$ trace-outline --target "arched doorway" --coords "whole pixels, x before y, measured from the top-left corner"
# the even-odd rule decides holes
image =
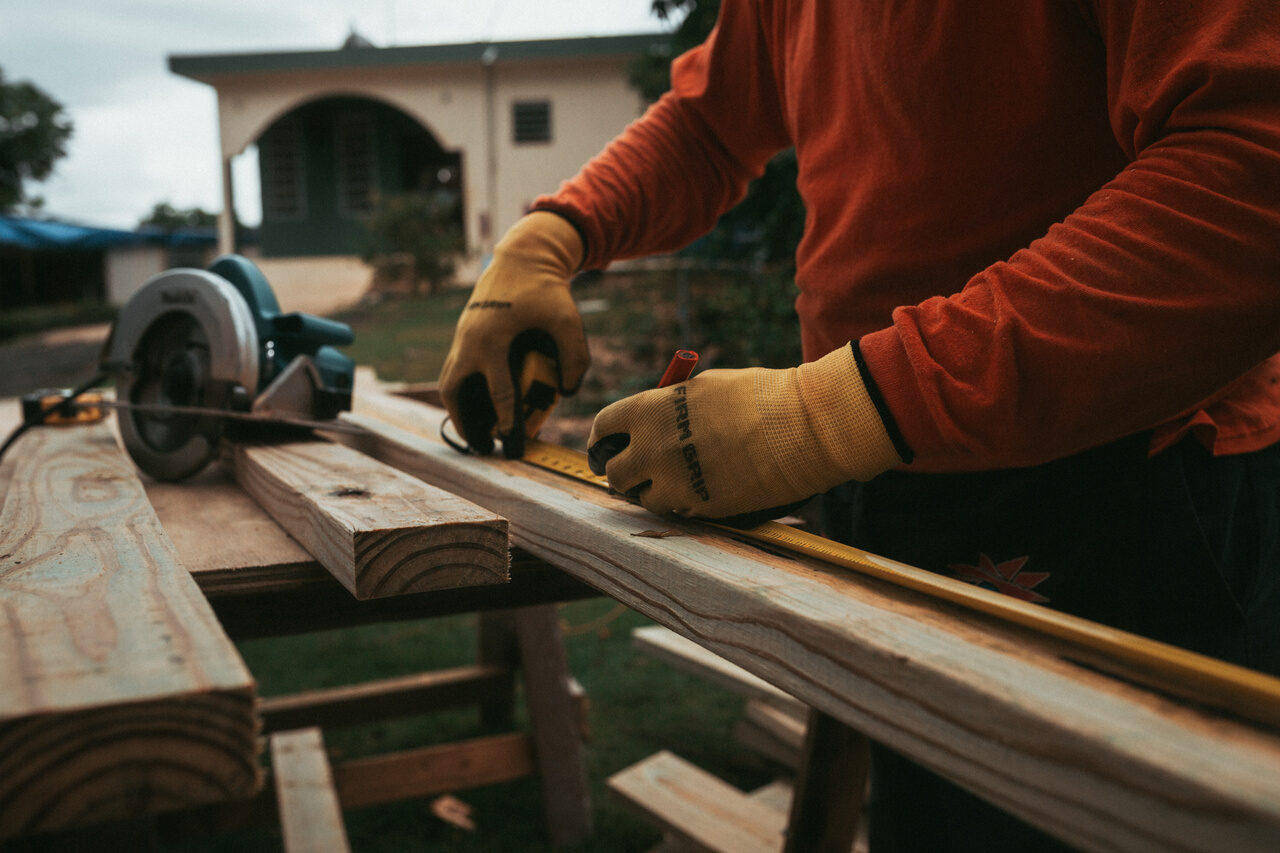
[[[429,130],[400,110],[376,100],[356,97],[328,97],[303,104],[277,119],[257,139],[263,217],[258,240],[264,257],[360,253],[365,224],[379,196],[417,192],[437,194],[451,203],[459,230],[464,223],[461,153],[444,149]]]

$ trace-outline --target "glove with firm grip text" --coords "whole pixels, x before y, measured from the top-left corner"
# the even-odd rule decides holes
[[[605,407],[595,419],[588,443],[593,471],[607,476],[613,488],[633,498],[650,511],[721,519],[794,503],[852,479],[867,480],[898,465],[902,461],[863,381],[850,344],[816,361],[782,371],[760,368],[708,371],[678,385],[643,392]]]

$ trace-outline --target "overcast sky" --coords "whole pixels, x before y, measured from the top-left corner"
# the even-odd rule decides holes
[[[648,0],[218,0],[0,0],[0,65],[7,81],[30,80],[65,107],[76,127],[67,154],[48,181],[28,186],[31,194],[45,197],[47,214],[88,224],[131,228],[159,202],[217,211],[221,206],[215,99],[212,88],[168,72],[168,55],[338,48],[353,27],[377,46],[640,33],[669,28],[651,14]],[[236,161],[237,209],[244,221],[257,221],[256,176],[251,158],[243,156]]]

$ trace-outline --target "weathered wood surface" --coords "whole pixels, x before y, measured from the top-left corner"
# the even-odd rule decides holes
[[[788,767],[797,768],[801,766],[801,753],[804,741],[807,715],[800,717],[755,697],[746,701],[744,717],[734,724],[732,732],[734,740]]]
[[[658,518],[598,490],[518,462],[460,455],[437,439],[443,414],[425,406],[363,390],[349,419],[377,431],[379,437],[363,440],[366,450],[386,461],[509,518],[513,541],[820,710],[932,768],[1021,817],[1085,849],[1200,849],[1273,850],[1280,846],[1280,739],[1272,732],[1180,703],[1072,662],[1060,643],[912,592],[810,560],[775,554],[678,521]],[[658,527],[683,534],[659,538],[639,535]]]
[[[535,766],[529,737],[522,733],[508,733],[341,762],[334,767],[335,782],[343,808],[352,809],[417,797],[423,797],[519,779],[534,774]]]
[[[465,500],[407,476],[346,447],[319,440],[265,445],[237,445],[231,450],[236,481],[359,600],[435,590],[506,582],[510,578],[506,520]]]
[[[808,709],[793,697],[769,683],[714,653],[686,637],[660,625],[649,625],[632,630],[632,646],[636,650],[653,656],[677,668],[695,675],[731,691],[783,710],[793,715],[806,715]]]
[[[178,485],[143,479],[150,502],[181,558],[212,605],[225,630],[234,638],[273,636],[376,622],[518,607],[598,596],[599,592],[517,548],[511,556],[511,579],[508,583],[456,588],[362,601],[357,600],[237,484],[223,466],[211,466],[199,475]]]
[[[199,474],[180,483],[161,482],[142,476],[148,498],[183,562],[206,595],[288,592],[329,576],[311,554],[268,515],[234,480],[225,466],[212,464]]]
[[[513,693],[514,677],[510,670],[495,666],[473,665],[309,691],[261,699],[260,706],[264,733],[315,726],[325,728],[365,723],[384,719],[422,714],[447,708],[478,704]]]
[[[320,729],[308,728],[278,733],[271,737],[272,774],[276,793],[285,853],[343,853],[349,849],[342,811],[335,788]]]
[[[128,459],[107,424],[31,430],[11,448],[12,479],[0,518],[0,837],[131,816],[251,794],[260,783],[253,680],[165,536]]]
[[[669,752],[661,751],[611,776],[607,782],[609,789],[638,811],[658,823],[664,831],[696,850],[724,853],[776,853],[781,850],[786,820],[784,813],[765,807],[741,791]]]

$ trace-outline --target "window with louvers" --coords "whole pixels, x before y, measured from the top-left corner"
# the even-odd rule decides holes
[[[260,140],[259,147],[260,167],[264,217],[272,220],[296,219],[305,216],[306,210],[301,126],[296,116],[278,121]]]
[[[551,104],[547,101],[527,101],[513,103],[514,142],[518,144],[550,142],[552,138],[551,115]]]
[[[366,113],[350,113],[338,116],[336,127],[336,145],[339,209],[343,214],[357,216],[368,214],[372,211],[376,176],[375,151],[375,131],[373,117]]]

